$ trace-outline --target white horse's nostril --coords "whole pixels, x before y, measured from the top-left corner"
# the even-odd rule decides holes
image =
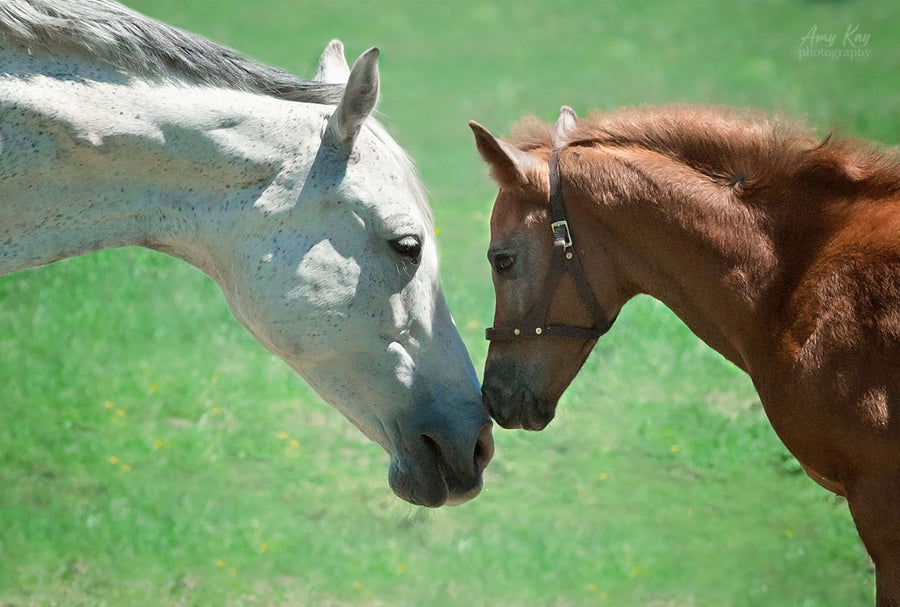
[[[476,478],[480,479],[481,474],[493,458],[495,448],[492,433],[492,422],[489,420],[479,428],[473,443],[469,443],[471,450],[467,453],[464,446],[451,443],[443,433],[435,432],[422,433],[420,437],[434,455],[445,474],[449,473],[450,477],[444,480],[454,478],[459,480]]]

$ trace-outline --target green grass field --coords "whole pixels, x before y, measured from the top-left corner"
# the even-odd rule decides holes
[[[430,511],[403,504],[386,487],[387,457],[239,327],[214,283],[181,261],[138,249],[108,251],[0,278],[0,606],[45,605],[391,605],[849,606],[873,604],[873,575],[844,503],[810,481],[773,435],[748,378],[700,342],[662,306],[645,298],[630,303],[563,398],[556,420],[541,434],[496,430],[497,454],[481,497],[463,506]],[[495,191],[475,150],[466,122],[473,118],[500,134],[528,112],[552,121],[563,103],[583,114],[591,109],[676,101],[742,106],[806,117],[814,129],[900,144],[900,5],[895,2],[542,2],[519,0],[506,2],[131,0],[129,6],[309,77],[324,45],[335,36],[346,42],[349,61],[370,45],[381,46],[383,121],[419,164],[436,216],[445,290],[477,369],[483,367],[493,299],[487,262],[488,216]],[[811,31],[836,34],[839,48],[848,26],[868,35],[869,59],[798,57],[801,40]]]

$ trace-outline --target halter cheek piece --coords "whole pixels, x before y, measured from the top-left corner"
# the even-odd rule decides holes
[[[564,202],[561,190],[558,164],[560,149],[554,149],[549,160],[549,169],[552,230],[554,241],[553,256],[542,296],[525,318],[518,322],[486,329],[485,336],[488,341],[499,341],[543,337],[552,337],[585,340],[596,340],[610,329],[615,319],[608,320],[599,305],[573,246],[573,240],[565,214]],[[557,284],[566,272],[572,275],[580,299],[590,311],[594,322],[592,328],[569,325],[547,325],[547,316]]]

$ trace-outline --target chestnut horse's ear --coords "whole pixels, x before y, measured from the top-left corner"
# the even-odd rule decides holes
[[[379,48],[374,47],[360,55],[350,71],[345,90],[342,97],[329,121],[331,132],[337,144],[345,151],[349,153],[358,134],[364,122],[374,109],[378,99],[380,80],[378,65]]]
[[[350,70],[344,55],[344,46],[340,40],[335,39],[330,42],[324,50],[319,60],[317,70],[313,78],[314,81],[329,84],[346,84],[349,78]]]
[[[554,141],[554,146],[558,148],[564,147],[567,142],[569,134],[576,128],[577,122],[577,116],[573,108],[566,106],[562,106],[560,110],[559,116],[555,124]]]
[[[496,138],[485,128],[475,121],[470,121],[469,125],[475,135],[476,145],[480,155],[490,167],[492,176],[500,185],[523,184],[527,181],[529,175],[540,171],[542,164],[535,158],[529,154]]]

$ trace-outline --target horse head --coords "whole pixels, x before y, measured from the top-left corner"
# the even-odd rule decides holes
[[[479,152],[490,168],[492,177],[501,186],[491,216],[491,241],[487,257],[492,267],[496,303],[493,329],[487,331],[491,342],[484,372],[483,399],[492,416],[504,427],[541,430],[553,419],[558,400],[582,366],[600,334],[608,330],[619,308],[598,303],[614,300],[606,286],[613,284],[612,276],[604,272],[603,250],[585,239],[573,243],[572,230],[582,234],[590,227],[591,218],[582,205],[553,211],[551,201],[551,151],[563,147],[567,132],[574,127],[576,116],[570,108],[563,107],[554,132],[548,134],[547,145],[525,150],[498,139],[478,123],[470,122]],[[590,281],[578,261],[590,256],[592,264]],[[562,201],[562,185],[558,185],[558,199]]]
[[[423,186],[406,154],[371,117],[379,92],[378,49],[369,49],[347,70],[340,43],[330,43],[319,65],[318,80],[347,85],[337,106],[308,106],[314,117],[303,127],[312,131],[305,152],[276,176],[254,203],[254,218],[236,242],[238,256],[223,283],[235,316],[269,349],[289,363],[324,398],[391,455],[389,481],[396,494],[413,503],[430,506],[463,502],[479,493],[483,470],[494,453],[489,418],[483,407],[477,377],[446,304],[439,278],[435,233]]]

